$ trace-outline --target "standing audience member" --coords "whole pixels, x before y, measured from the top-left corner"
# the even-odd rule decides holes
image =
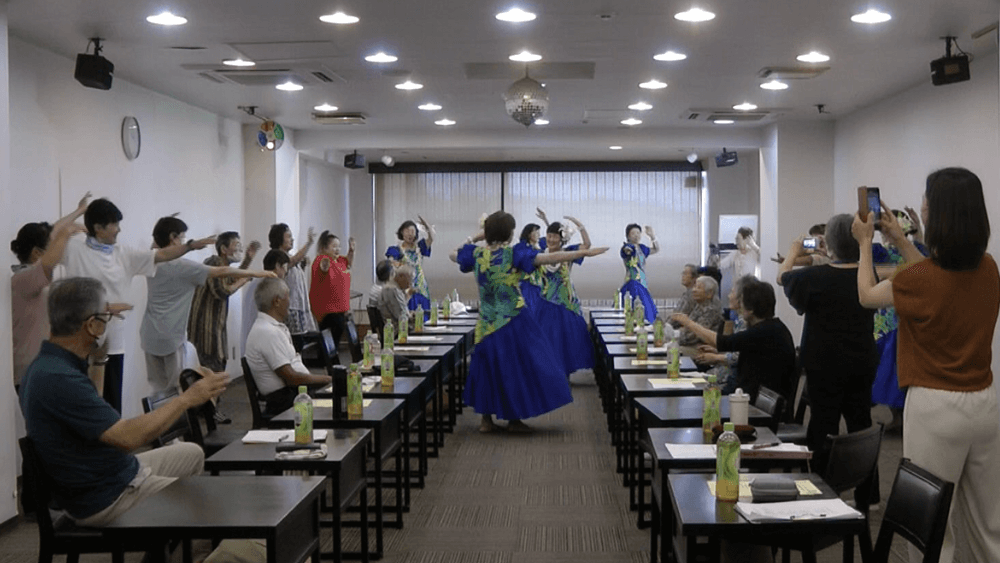
[[[425,238],[418,240],[419,234],[416,223],[411,220],[403,221],[396,234],[400,242],[397,246],[391,246],[386,251],[385,256],[393,261],[394,265],[408,264],[414,268],[414,286],[416,290],[411,296],[408,305],[409,310],[416,310],[419,305],[425,312],[430,309],[430,297],[429,288],[423,267],[423,257],[431,257],[431,249],[434,239],[435,230],[425,219],[418,215],[418,220],[425,229]]]
[[[697,277],[695,284],[692,288],[692,295],[695,305],[688,317],[690,321],[713,332],[717,331],[724,322],[721,303],[718,297],[718,284],[713,278],[706,276]],[[700,341],[697,335],[685,326],[679,331],[678,342],[681,346],[696,346]],[[679,316],[675,315],[672,320],[682,323]]]
[[[73,222],[85,213],[90,195],[89,191],[80,201],[77,209],[51,226],[47,223],[26,223],[18,232],[16,239],[9,244],[20,263],[12,266],[13,274],[11,281],[13,360],[13,378],[15,389],[19,388],[20,380],[28,366],[38,353],[42,342],[48,334],[47,314],[45,304],[45,290],[52,280],[54,267],[60,262],[69,237],[84,230]]]
[[[67,277],[89,277],[99,280],[105,287],[109,300],[114,303],[124,303],[134,276],[152,277],[155,272],[156,264],[176,259],[190,251],[203,248],[202,242],[191,241],[186,245],[150,250],[129,249],[117,243],[123,214],[111,201],[102,198],[92,201],[83,215],[88,235],[85,240],[71,238],[68,242],[62,259]],[[116,315],[109,319],[105,337],[108,355],[106,360],[94,360],[105,364],[102,385],[104,397],[116,411],[121,412],[122,400],[126,324],[124,316]]]
[[[294,239],[291,231],[287,224],[279,223],[271,226],[268,235],[270,249],[283,251],[289,255],[289,266],[285,280],[289,287],[291,303],[286,323],[293,337],[293,342],[299,343],[297,349],[301,349],[306,334],[318,332],[318,328],[315,320],[312,315],[309,299],[309,292],[306,273],[304,269],[297,266],[306,266],[305,256],[315,239],[314,230],[310,227],[307,232],[306,243],[294,255],[290,254],[294,246]]]
[[[841,214],[833,217],[827,222],[826,243],[833,263],[793,270],[794,263],[802,254],[802,237],[793,242],[785,260],[779,268],[777,282],[782,285],[790,303],[800,315],[805,315],[801,344],[801,363],[806,372],[806,383],[810,401],[811,416],[807,432],[808,446],[815,452],[814,465],[819,473],[824,472],[827,456],[823,449],[827,435],[838,435],[842,415],[850,433],[871,427],[871,389],[877,364],[873,334],[873,310],[865,307],[858,300],[857,284],[859,247],[851,234],[851,215]]]
[[[903,455],[941,478],[956,484],[940,561],[950,563],[954,560],[956,529],[961,531],[972,561],[1000,561],[1000,504],[995,501],[995,486],[1000,477],[1000,413],[991,369],[993,336],[1000,307],[1000,277],[995,260],[986,250],[990,236],[990,225],[981,182],[975,174],[963,168],[945,168],[928,175],[920,214],[926,227],[927,260],[906,237],[895,218],[884,213],[880,229],[900,251],[905,261],[893,278],[876,284],[870,259],[875,217],[870,213],[864,222],[855,217],[852,230],[861,247],[861,263],[857,271],[857,292],[865,307],[895,306],[898,317],[898,385],[907,389],[903,420]],[[921,561],[920,553],[911,546],[910,561]]]
[[[804,255],[800,255],[795,261],[794,266],[809,266],[829,264],[831,261],[828,255],[825,240],[825,235],[826,223],[813,225],[808,231],[808,237],[816,239],[816,243],[815,248],[811,249],[803,248]],[[785,259],[779,252],[771,260],[776,263],[781,264]]]
[[[259,282],[254,293],[254,300],[259,311],[247,340],[246,360],[259,391],[266,402],[265,417],[274,416],[292,407],[299,385],[321,386],[331,383],[330,375],[312,375],[302,362],[292,343],[290,332],[284,321],[288,314],[290,305],[289,288],[282,279],[264,279]]]
[[[401,320],[409,322],[410,312],[408,308],[409,297],[416,291],[413,286],[414,270],[410,265],[404,264],[394,269],[393,279],[385,283],[382,289],[377,306],[385,323],[393,323],[393,326],[398,326]]]
[[[181,258],[157,266],[155,275],[147,281],[147,303],[140,329],[140,344],[145,353],[147,379],[155,392],[178,387],[180,371],[198,365],[197,357],[188,358],[185,354],[188,320],[195,291],[209,279],[224,277],[240,278],[253,277],[274,277],[273,273],[238,269],[226,266],[212,267],[187,259]],[[154,227],[153,236],[155,247],[162,249],[179,246],[208,246],[216,240],[213,236],[197,241],[185,241],[187,226],[184,221],[174,216],[160,218]]]
[[[339,345],[340,338],[346,327],[350,306],[351,269],[355,248],[355,240],[349,237],[349,250],[346,256],[340,255],[341,245],[339,238],[325,230],[319,237],[318,253],[312,264],[312,281],[310,289],[310,301],[313,313],[321,330],[329,329],[334,339],[334,346]]]

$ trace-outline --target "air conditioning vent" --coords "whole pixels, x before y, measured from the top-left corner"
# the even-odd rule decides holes
[[[831,68],[827,66],[804,66],[802,67],[765,67],[759,71],[758,77],[765,80],[798,80],[815,78]]]
[[[312,71],[312,75],[320,81],[326,83],[332,83],[333,79],[324,73],[317,71]]]
[[[324,125],[366,125],[366,115],[358,113],[313,113],[312,118],[316,123]]]
[[[780,116],[787,110],[782,108],[762,108],[751,111],[740,111],[727,108],[691,108],[681,114],[680,119],[689,121],[706,122],[713,122],[717,120],[730,120],[739,123],[750,123],[772,121]]]

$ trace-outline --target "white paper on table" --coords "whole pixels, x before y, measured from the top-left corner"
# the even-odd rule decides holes
[[[429,351],[431,347],[427,346],[405,346],[397,345],[394,347],[394,351],[401,352],[412,352]]]
[[[262,444],[269,443],[290,442],[294,440],[294,430],[251,430],[242,438],[242,442],[246,444]],[[321,441],[326,440],[327,430],[313,430],[313,441]]]
[[[667,352],[667,347],[662,347],[648,346],[647,349],[648,353],[663,353]],[[629,350],[632,353],[636,353],[638,348],[634,347],[630,347]]]
[[[430,326],[426,324],[425,324],[423,328],[424,331],[445,331],[449,330],[449,327],[445,326],[436,326],[438,325]]]
[[[852,518],[863,518],[862,514],[839,499],[811,500],[803,500],[769,503],[760,503],[738,502],[735,508],[743,517],[752,522],[757,522],[773,520],[790,520]]]
[[[634,335],[622,335],[621,337],[620,335],[620,340],[624,342],[636,342],[638,338]]]
[[[675,459],[712,459],[716,457],[716,446],[712,444],[673,444],[667,443],[666,446],[671,456]]]
[[[655,389],[677,388],[684,389],[691,389],[695,388],[695,381],[675,379],[650,379],[648,381],[651,387]]]
[[[408,341],[419,342],[423,342],[440,341],[443,339],[437,336],[415,335],[408,335]]]
[[[790,453],[805,452],[809,451],[808,446],[798,445],[790,443],[783,443],[776,445],[763,448],[754,448],[754,444],[747,444],[741,445],[741,450],[750,450],[766,452],[786,452]]]

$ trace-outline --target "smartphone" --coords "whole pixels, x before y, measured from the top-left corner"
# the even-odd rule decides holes
[[[813,250],[817,248],[817,244],[818,242],[817,238],[813,237],[803,239],[802,245],[804,249],[811,249]]]
[[[858,192],[859,214],[863,220],[867,220],[867,216],[869,212],[874,213],[875,221],[879,221],[881,217],[881,210],[880,193],[878,187],[869,187],[863,186],[858,188]]]

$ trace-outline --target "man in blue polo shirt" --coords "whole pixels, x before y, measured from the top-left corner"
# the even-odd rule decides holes
[[[111,317],[102,283],[92,278],[67,278],[53,283],[47,300],[51,335],[25,373],[19,400],[26,423],[28,437],[33,441],[42,464],[54,482],[53,498],[79,525],[102,527],[141,501],[166,487],[178,477],[200,474],[205,456],[198,445],[190,443],[175,444],[134,455],[130,452],[148,443],[168,429],[188,409],[200,405],[224,391],[228,376],[203,370],[203,378],[177,398],[153,412],[126,421],[100,396],[87,375],[87,356],[95,350]]]

